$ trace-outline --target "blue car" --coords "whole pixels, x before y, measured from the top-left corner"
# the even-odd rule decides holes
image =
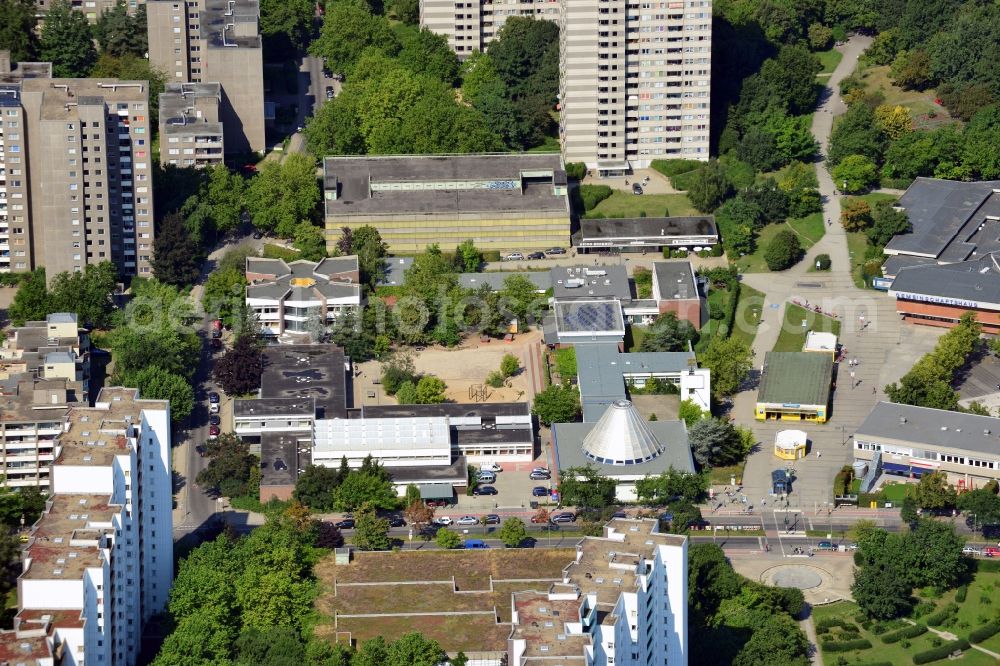
[[[548,496],[549,492],[547,488],[540,486],[538,486],[533,488],[532,492],[532,496],[537,497],[543,497]]]

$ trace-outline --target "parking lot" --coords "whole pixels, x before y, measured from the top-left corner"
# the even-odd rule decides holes
[[[473,496],[459,495],[456,506],[438,510],[438,515],[463,515],[463,513],[483,513],[499,509],[510,510],[530,510],[530,502],[536,501],[543,506],[547,504],[553,506],[550,497],[532,497],[533,487],[543,487],[554,490],[558,482],[554,477],[548,481],[536,481],[529,478],[532,467],[550,467],[546,461],[540,459],[532,462],[503,464],[504,470],[496,473],[496,482],[489,484],[497,489],[498,494],[493,496]]]

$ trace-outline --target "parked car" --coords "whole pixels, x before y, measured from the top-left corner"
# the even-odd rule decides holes
[[[538,473],[542,473],[549,474],[551,473],[549,469],[545,467],[534,467],[532,470],[533,473],[537,472]]]
[[[549,492],[547,488],[542,486],[537,486],[532,489],[532,496],[537,497],[544,497],[549,495]]]
[[[633,183],[632,188],[632,193],[635,195],[642,195],[643,191],[642,186],[638,183]]]
[[[216,404],[220,403],[220,397],[218,393],[213,391],[214,392],[209,392],[208,396],[209,398],[209,403]]]
[[[628,515],[626,511],[622,510],[618,510],[613,513],[612,518],[628,518]]]
[[[223,345],[221,339],[212,337],[210,340],[210,348],[215,351],[222,349]]]
[[[196,450],[199,456],[203,457],[206,455],[207,451],[207,447],[204,445],[196,445]]]
[[[403,518],[396,516],[392,516],[388,518],[389,527],[393,528],[406,526],[406,522]]]
[[[449,505],[449,501],[442,499],[437,500],[428,500],[424,503],[429,507],[436,508],[446,507]]]
[[[502,472],[503,470],[502,466],[495,462],[487,463],[480,466],[480,471],[498,472]]]
[[[212,437],[217,437],[221,434],[220,427],[212,424],[209,428],[209,435]]]
[[[529,476],[530,480],[551,480],[551,475],[547,472],[531,472]]]
[[[211,338],[221,338],[222,334],[223,325],[221,320],[217,319],[212,322],[211,329]]]
[[[439,526],[447,526],[451,525],[454,521],[449,517],[443,516],[432,519],[431,524]]]
[[[459,518],[456,522],[456,524],[464,526],[473,525],[479,524],[479,520],[476,516],[467,515]]]
[[[550,255],[565,255],[567,251],[563,248],[556,247],[545,250],[545,254]]]
[[[478,539],[468,539],[464,541],[464,549],[487,549],[488,545],[482,540]]]
[[[323,72],[324,78],[333,78],[332,73],[329,69],[325,68],[324,67]]]
[[[477,476],[477,482],[480,483],[490,484],[496,482],[496,477],[494,473],[489,471],[480,471]]]
[[[220,407],[219,403],[210,403],[209,408],[210,415],[211,414],[218,414],[220,410]]]
[[[495,514],[488,514],[486,517],[486,525],[498,525],[501,523],[501,519],[499,515]]]
[[[352,518],[346,518],[334,523],[337,528],[341,529],[354,529],[355,525],[355,520]]]
[[[985,557],[996,557],[1000,556],[1000,548],[991,546],[983,549],[982,554]]]
[[[209,424],[215,426],[221,425],[221,417],[216,414],[211,414],[209,417]]]
[[[259,240],[263,238],[263,234],[259,231],[254,231],[251,237],[255,240]]]
[[[830,541],[820,541],[817,545],[817,550],[836,550],[836,546]]]
[[[556,524],[565,523],[571,523],[576,521],[576,517],[573,513],[569,512],[560,512],[552,515],[550,519],[552,523]]]
[[[328,86],[326,89],[326,98],[329,100],[333,99],[335,95],[333,86]]]
[[[477,486],[473,491],[473,495],[478,496],[491,496],[498,495],[498,491],[495,487],[488,485],[483,486]]]
[[[545,259],[545,253],[538,251],[527,254],[527,260],[538,260]]]
[[[962,553],[964,555],[972,556],[974,557],[980,555],[980,550],[977,548],[971,546],[967,546],[963,548]]]
[[[503,257],[503,261],[513,261],[524,260],[524,255],[519,252],[513,252]]]

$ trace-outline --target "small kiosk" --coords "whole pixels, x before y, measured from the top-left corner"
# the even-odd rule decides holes
[[[776,457],[785,460],[796,460],[805,457],[807,446],[807,432],[799,430],[782,430],[776,434],[774,446],[774,453]]]

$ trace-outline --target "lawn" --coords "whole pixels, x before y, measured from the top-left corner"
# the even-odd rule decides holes
[[[937,95],[935,90],[929,89],[924,91],[904,90],[892,84],[889,78],[890,66],[874,66],[864,70],[861,76],[868,91],[881,91],[885,97],[884,104],[905,106],[914,118],[915,124],[918,128],[923,128],[953,122],[946,108],[933,102]],[[928,118],[929,113],[937,114],[935,118]]]
[[[634,218],[641,217],[643,212],[648,217],[677,216],[686,216],[699,215],[698,211],[693,207],[685,193],[663,194],[650,194],[636,195],[616,189],[611,196],[601,202],[597,206],[587,213],[587,217],[594,217],[599,214],[603,215],[607,218]]]
[[[745,462],[734,465],[719,467],[712,467],[709,471],[709,477],[711,485],[731,485],[731,480],[734,475],[738,485],[742,482],[742,478]]]
[[[641,345],[643,340],[646,335],[646,326],[629,325],[626,330],[625,345],[625,352],[633,352],[638,350]]]
[[[804,218],[790,219],[783,223],[774,223],[766,226],[759,231],[756,242],[756,248],[754,252],[739,259],[735,262],[742,272],[769,272],[764,257],[764,253],[774,237],[780,231],[789,228],[797,234],[803,249],[808,250],[825,235],[825,227],[822,213],[816,213]]]
[[[800,306],[788,303],[785,308],[785,315],[781,331],[773,349],[778,352],[801,351],[805,342],[807,332],[811,331],[824,332],[831,332],[839,336],[841,324],[838,320],[807,310]],[[801,324],[805,321],[806,325]]]
[[[818,76],[825,78],[832,73],[843,58],[843,54],[835,49],[831,49],[826,51],[818,52],[814,54],[818,57],[823,67]]]
[[[528,149],[526,152],[531,153],[558,153],[561,149],[558,137],[547,136],[542,144]]]
[[[868,249],[870,245],[867,236],[862,232],[847,232],[847,239],[848,247],[851,263],[851,272],[854,283],[860,289],[872,288],[870,284],[866,284],[863,275],[863,267],[865,263]],[[842,210],[851,199],[860,199],[866,201],[872,208],[878,201],[895,201],[898,197],[889,194],[877,193],[848,197],[841,197],[841,204]]]
[[[728,333],[728,337],[735,337],[744,341],[748,346],[752,346],[759,322],[764,299],[764,294],[744,284],[741,284],[739,301],[737,306],[733,324],[734,331]],[[723,320],[709,319],[708,323],[701,329],[698,342],[695,346],[695,351],[699,353],[707,348],[713,338],[721,333],[726,336],[726,332],[719,331]],[[710,311],[724,311],[731,293],[726,289],[719,289],[714,287],[709,290],[708,303]]]

